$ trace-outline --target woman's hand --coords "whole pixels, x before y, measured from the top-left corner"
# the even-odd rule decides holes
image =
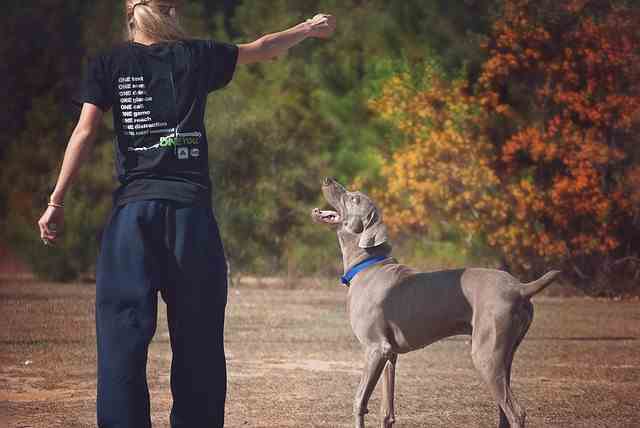
[[[336,26],[336,21],[333,16],[325,14],[318,14],[312,18],[289,29],[276,33],[268,34],[253,42],[244,44],[239,44],[238,64],[250,64],[265,61],[272,60],[285,55],[289,49],[309,37],[324,38],[329,38],[335,30]]]
[[[45,245],[55,244],[56,241],[60,236],[62,234],[64,222],[64,208],[55,206],[48,206],[47,208],[38,222],[38,224],[40,231],[40,237]]]
[[[326,14],[317,14],[312,18],[307,21],[311,28],[310,37],[325,38],[331,37],[334,32],[336,28],[336,20],[334,16]]]

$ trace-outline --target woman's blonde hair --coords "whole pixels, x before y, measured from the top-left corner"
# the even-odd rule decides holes
[[[187,35],[181,26],[178,20],[177,8],[184,2],[181,0],[126,0],[126,12],[128,36],[129,40],[133,40],[137,33],[141,33],[155,42],[173,41],[186,39]]]

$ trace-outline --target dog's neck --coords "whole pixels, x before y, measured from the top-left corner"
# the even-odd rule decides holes
[[[383,255],[389,255],[391,252],[391,245],[386,242],[378,246],[364,249],[359,246],[359,235],[342,229],[337,232],[339,244],[342,252],[344,271],[345,274],[355,265],[371,257]]]

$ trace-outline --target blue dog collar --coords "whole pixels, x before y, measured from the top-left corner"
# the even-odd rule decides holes
[[[375,264],[388,258],[388,256],[373,256],[375,257],[368,258],[352,267],[352,268],[341,277],[341,283],[347,287],[350,285],[350,281],[354,278],[356,274],[368,267]]]

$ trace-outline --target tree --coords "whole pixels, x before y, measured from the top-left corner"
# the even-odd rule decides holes
[[[83,20],[88,12],[87,3],[82,1],[53,1],[37,5],[13,2],[9,6],[7,25],[8,37],[2,37],[3,63],[8,91],[6,98],[12,100],[10,109],[2,122],[3,132],[0,141],[4,166],[0,172],[0,236],[32,265],[35,271],[59,279],[70,279],[77,275],[76,268],[80,265],[89,247],[81,245],[87,240],[74,238],[78,251],[65,254],[57,253],[48,256],[42,248],[37,231],[36,220],[46,204],[53,174],[61,158],[75,116],[70,99],[76,90],[82,71],[81,61],[85,50],[82,41]],[[75,221],[87,220],[86,216],[76,216]],[[73,213],[69,219],[73,231]]]
[[[519,186],[512,184],[512,190],[519,205],[516,215],[533,220],[523,232],[531,237],[528,245],[516,244],[518,257],[536,256],[543,262],[556,261],[580,283],[587,281],[601,288],[603,281],[620,280],[612,275],[617,270],[628,274],[640,251],[640,224],[638,220],[638,205],[633,204],[637,190],[634,182],[640,162],[639,138],[640,122],[640,32],[636,24],[640,21],[640,8],[624,2],[566,0],[562,2],[548,2],[541,9],[539,2],[507,1],[503,16],[496,24],[489,47],[491,58],[485,65],[481,79],[483,101],[492,115],[501,157],[497,169],[504,181],[527,183]],[[634,276],[637,284],[639,267],[636,263]],[[495,237],[506,244],[510,239]]]
[[[478,234],[499,251],[510,269],[532,276],[556,264],[578,283],[598,294],[619,286],[616,292],[638,285],[640,231],[637,183],[639,166],[638,129],[640,114],[639,8],[622,2],[574,1],[550,2],[506,1],[487,43],[489,57],[482,68],[475,96],[459,80],[447,84],[438,73],[428,72],[425,76],[426,87],[410,90],[404,104],[397,88],[406,86],[407,78],[391,81],[383,97],[373,103],[373,108],[392,120],[408,137],[407,147],[393,158],[386,171],[390,184],[406,188],[410,196],[392,209],[399,226],[427,227],[411,219],[423,210],[425,216],[436,214],[453,221],[468,234]]]
[[[331,41],[306,41],[304,45],[292,49],[287,60],[239,68],[230,89],[210,96],[207,118],[215,206],[227,252],[236,268],[269,272],[286,269],[333,272],[336,256],[325,251],[334,241],[330,235],[308,223],[308,207],[320,203],[319,181],[322,176],[333,175],[346,182],[379,175],[380,155],[390,128],[367,108],[367,100],[380,89],[382,81],[408,64],[421,62],[428,45],[443,58],[443,67],[448,70],[464,66],[478,74],[484,53],[475,48],[477,35],[485,31],[489,23],[488,0],[458,2],[410,0],[401,2],[348,0],[337,2],[333,0],[216,1],[194,0],[185,3],[184,24],[194,36],[236,42],[248,42],[266,33],[284,29],[320,11],[336,14],[340,29]],[[0,236],[25,253],[39,272],[49,271],[49,276],[68,279],[92,268],[96,245],[110,202],[112,182],[112,123],[108,114],[98,140],[95,162],[70,197],[64,251],[42,251],[34,225],[56,177],[62,154],[78,111],[70,107],[72,95],[78,90],[87,58],[122,40],[123,2],[53,1],[35,6],[15,1],[9,2],[7,23],[8,35],[0,41],[8,97],[16,108],[0,121],[5,129],[0,146],[0,154],[6,167],[0,173]],[[85,203],[98,209],[72,214],[71,206],[80,208]]]
[[[374,190],[375,198],[382,204],[386,223],[393,231],[425,234],[437,239],[444,229],[458,245],[469,246],[484,241],[495,229],[492,224],[499,224],[507,219],[509,209],[498,177],[492,166],[496,158],[496,150],[488,138],[486,127],[488,117],[478,97],[471,93],[466,79],[462,76],[452,78],[444,72],[437,61],[431,60],[419,74],[406,72],[392,78],[385,84],[381,94],[370,102],[371,109],[395,126],[400,132],[404,141],[388,156],[381,172],[387,185]]]
[[[476,35],[473,31],[486,27],[488,2],[463,3],[411,1],[402,2],[370,1],[294,1],[280,0],[271,2],[244,2],[235,9],[231,26],[237,42],[246,42],[266,33],[290,26],[318,11],[336,14],[339,22],[337,35],[329,41],[309,40],[291,50],[286,60],[239,70],[231,89],[211,97],[208,119],[210,141],[215,141],[211,156],[214,177],[217,213],[221,222],[227,250],[233,261],[242,268],[254,265],[272,272],[293,265],[304,271],[326,270],[326,266],[334,266],[335,255],[323,251],[334,239],[308,223],[309,207],[320,202],[319,182],[322,176],[331,175],[346,183],[379,176],[380,156],[389,128],[368,109],[367,100],[379,90],[380,82],[404,66],[405,61],[412,63],[422,61],[429,44],[436,44],[435,50],[446,53],[445,67],[456,68],[466,64],[479,71],[481,53],[472,48]]]

